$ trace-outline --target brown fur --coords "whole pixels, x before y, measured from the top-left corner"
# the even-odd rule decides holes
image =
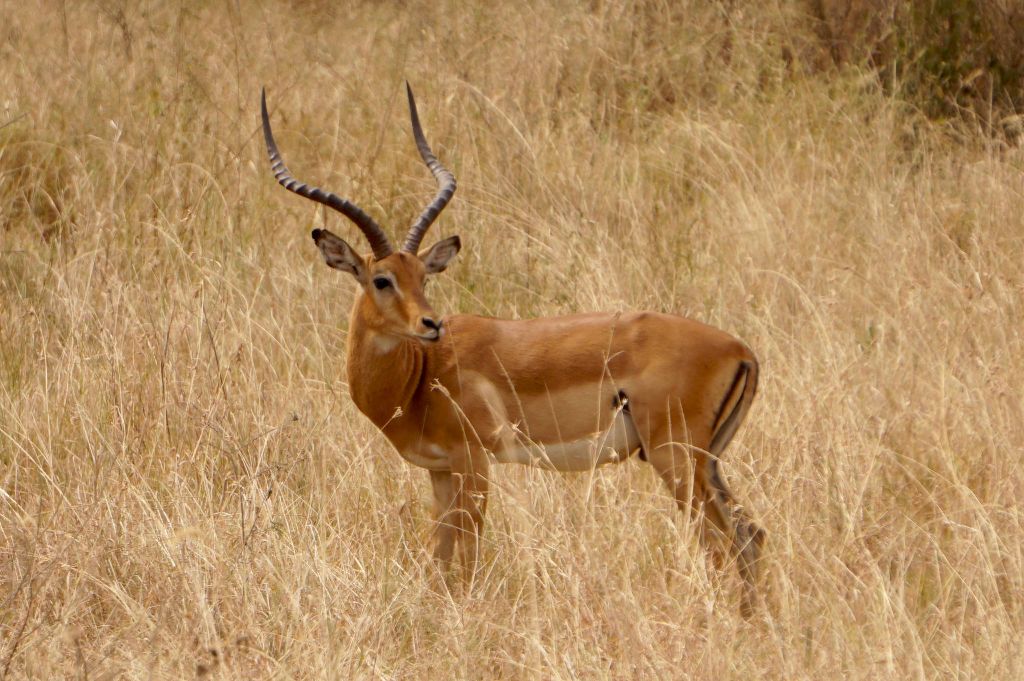
[[[757,360],[745,345],[718,329],[678,316],[647,312],[613,314],[593,313],[519,321],[464,315],[445,317],[440,340],[423,339],[429,331],[422,319],[437,319],[422,291],[428,263],[442,271],[456,250],[445,255],[396,253],[377,262],[367,257],[352,263],[330,233],[314,235],[330,265],[352,272],[364,288],[352,307],[347,357],[350,390],[357,407],[380,428],[404,458],[431,471],[438,525],[435,557],[446,571],[459,543],[468,575],[475,572],[488,491],[488,469],[492,460],[521,460],[525,451],[556,452],[559,445],[586,447],[589,439],[613,426],[620,392],[629,397],[629,413],[641,443],[626,442],[626,449],[640,448],[675,496],[677,504],[705,520],[701,534],[711,550],[735,556],[745,583],[742,611],[748,615],[755,599],[756,567],[764,535],[734,501],[719,472],[718,460],[749,408],[756,388]],[[394,282],[393,290],[377,291],[372,281],[379,276]],[[536,463],[566,469],[569,460],[550,457]]]

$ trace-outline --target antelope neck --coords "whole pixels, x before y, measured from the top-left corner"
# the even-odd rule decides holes
[[[423,380],[426,361],[426,350],[420,341],[381,333],[368,327],[354,308],[350,323],[347,347],[347,364],[350,393],[357,407],[380,428],[386,431],[386,426],[397,418],[396,414],[408,415],[410,402]]]

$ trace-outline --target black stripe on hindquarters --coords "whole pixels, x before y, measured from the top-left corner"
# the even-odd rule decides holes
[[[742,361],[732,384],[719,409],[724,409],[735,390],[739,388],[739,381],[743,379],[743,385],[729,414],[719,423],[720,414],[717,415],[713,423],[714,428],[708,450],[716,459],[727,446],[739,424],[738,420],[743,412],[744,399],[747,386],[746,381],[751,371],[751,364],[747,361]]]
[[[712,421],[712,436],[720,430],[720,425],[719,421],[726,406],[733,395],[739,381],[745,377],[747,373],[747,367],[745,363],[741,362],[739,368],[735,374],[732,382],[725,394],[722,401],[717,410]],[[719,428],[714,428],[717,424]]]
[[[624,391],[619,390],[617,394],[613,396],[612,401],[613,409],[620,410],[632,421],[632,415],[629,406],[629,399]],[[647,456],[642,444],[638,448],[638,456],[641,461],[648,461]],[[632,426],[635,428],[635,421]]]

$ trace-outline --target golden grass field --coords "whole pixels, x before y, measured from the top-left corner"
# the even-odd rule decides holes
[[[304,3],[154,3],[3,3],[0,22],[0,677],[43,679],[1024,679],[1024,398],[1024,150],[959,125],[926,119],[859,68],[814,70],[795,3],[732,7],[715,3],[528,3],[514,9],[484,2]],[[636,308],[678,312],[726,329],[751,345],[763,364],[758,401],[727,454],[723,470],[735,493],[768,533],[763,604],[750,621],[739,617],[736,572],[717,572],[649,466],[639,461],[570,476],[514,467],[495,468],[481,579],[469,591],[442,592],[429,579],[430,493],[427,474],[406,464],[349,400],[343,359],[353,280],[325,267],[308,234],[323,224],[361,245],[352,225],[279,188],[271,178],[259,128],[259,88],[265,84],[279,143],[294,174],[356,200],[397,236],[433,195],[436,186],[415,152],[405,109],[403,80],[413,83],[428,139],[461,188],[425,241],[460,233],[464,251],[429,291],[436,309],[515,317]]]

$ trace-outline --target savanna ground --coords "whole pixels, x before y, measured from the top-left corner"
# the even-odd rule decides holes
[[[1024,402],[1024,151],[988,119],[936,117],[902,98],[899,89],[857,60],[823,66],[814,46],[821,34],[798,3],[532,3],[517,7],[415,0],[405,3],[2,3],[0,14],[0,675],[12,678],[417,678],[1018,679],[1024,677]],[[458,233],[465,244],[459,259],[429,290],[437,309],[516,317],[637,308],[684,313],[743,337],[763,362],[759,398],[723,467],[736,495],[768,531],[764,606],[747,622],[738,615],[736,573],[717,574],[651,470],[640,461],[571,477],[512,467],[497,468],[486,536],[484,576],[469,593],[443,594],[429,580],[430,493],[426,473],[406,465],[349,401],[342,358],[353,282],[324,266],[307,234],[323,222],[358,243],[352,226],[277,187],[269,173],[258,125],[258,88],[266,84],[279,142],[296,176],[350,196],[397,234],[428,201],[436,188],[410,140],[402,83],[415,86],[427,136],[461,183],[456,198],[425,240]]]

